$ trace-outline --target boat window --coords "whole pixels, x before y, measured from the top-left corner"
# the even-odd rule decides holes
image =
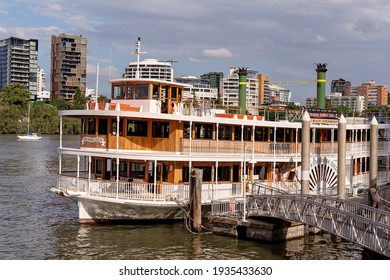
[[[136,86],[135,99],[148,99],[148,90],[149,86],[147,85],[138,85]]]
[[[292,141],[291,137],[292,137],[291,129],[287,128],[285,130],[285,135],[286,133],[285,138],[287,142],[288,142]]]
[[[88,121],[88,134],[95,134],[96,132],[96,119],[92,118],[89,118]]]
[[[160,97],[162,101],[166,101],[168,89],[168,86],[162,86],[161,89],[161,97]]]
[[[241,140],[241,133],[242,135],[241,130],[241,126],[234,126],[234,140]]]
[[[128,85],[127,86],[126,98],[124,99],[134,99],[134,86],[133,84],[130,84]]]
[[[217,175],[218,181],[230,181],[230,167],[228,166],[219,166],[218,169]]]
[[[197,166],[193,168],[201,169],[203,170],[203,174],[202,181],[205,182],[211,182],[212,174],[212,167],[210,166]],[[187,166],[183,166],[182,171],[182,183],[189,182],[189,167]]]
[[[210,124],[195,124],[195,138],[206,139],[212,139],[213,126]]]
[[[177,99],[177,88],[175,87],[174,86],[171,90],[171,98],[175,100]]]
[[[184,138],[189,138],[190,136],[190,123],[188,122],[184,122],[183,135]]]
[[[135,178],[139,178],[144,179],[145,177],[145,163],[141,163],[131,162],[130,165],[130,177]]]
[[[250,141],[252,138],[252,127],[244,126],[244,133],[243,137],[244,141]]]
[[[117,165],[116,160],[112,160],[111,163],[111,168],[113,176],[116,175],[116,169],[117,171],[116,167]]]
[[[278,142],[282,142],[286,141],[284,139],[284,130],[286,129],[282,128],[278,128],[277,130],[276,128],[276,141]]]
[[[203,170],[203,179],[202,177],[203,182],[209,182],[211,181],[212,167],[210,166],[206,166],[202,167],[197,167],[195,168],[199,168]]]
[[[80,133],[85,134],[86,134],[87,128],[87,119],[83,118],[82,120],[82,124],[81,126],[82,132]]]
[[[187,166],[183,166],[182,171],[182,182],[184,183],[189,182],[189,167]]]
[[[130,136],[136,136],[147,137],[148,125],[147,121],[142,121],[128,120],[127,123],[127,135]]]
[[[243,133],[244,131],[243,140],[246,141],[250,141],[251,139],[252,131],[252,127],[246,126],[244,126],[244,128]],[[241,137],[242,127],[240,126],[234,126],[234,140],[241,140],[242,136]]]
[[[98,174],[101,175],[103,170],[103,160],[101,159],[96,159],[95,164],[95,174],[98,175]]]
[[[255,130],[255,141],[268,141],[268,128],[260,127],[256,127]]]
[[[232,140],[232,127],[228,125],[220,125],[219,129],[219,133],[218,138],[220,140]]]
[[[114,86],[113,91],[113,97],[114,95],[116,99],[125,99],[125,86],[121,85],[117,85],[119,86]]]
[[[180,88],[178,90],[178,97],[177,97],[179,101],[182,99],[183,95],[183,90],[184,89]]]
[[[158,138],[168,138],[169,136],[169,122],[153,122],[152,125],[152,136]]]
[[[103,135],[107,135],[108,129],[108,119],[99,119],[98,124],[98,134]]]
[[[116,135],[117,131],[117,120],[115,119],[112,120],[111,131],[112,135]],[[123,135],[123,120],[121,119],[119,123],[120,127],[119,125],[119,134],[120,136]]]
[[[119,168],[119,175],[123,177],[128,177],[127,174],[127,161],[120,161]]]
[[[153,85],[153,99],[157,100],[159,95],[159,86],[157,85]]]

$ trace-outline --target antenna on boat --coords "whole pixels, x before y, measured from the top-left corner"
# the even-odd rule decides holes
[[[96,99],[95,101],[97,104],[98,100],[98,89],[99,73],[99,63],[97,63],[97,67],[96,74],[97,75],[96,78],[96,84],[95,95]]]
[[[148,52],[142,52],[140,51],[141,45],[141,40],[139,36],[138,39],[135,45],[135,51],[132,53],[137,55],[137,62],[136,77],[138,80],[139,76],[139,62],[140,54],[145,54]]]

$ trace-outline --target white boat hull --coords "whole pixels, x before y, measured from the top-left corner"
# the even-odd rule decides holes
[[[161,201],[157,202],[149,201],[140,201],[134,200],[120,201],[112,199],[103,199],[101,198],[97,199],[91,196],[78,196],[79,218],[80,223],[111,222],[125,222],[150,221],[157,222],[155,221],[165,222],[182,220],[185,218],[187,209],[175,202],[171,201]],[[207,205],[203,206],[207,209]]]
[[[43,137],[35,135],[19,135],[16,137],[20,140],[25,140],[29,141],[34,140],[39,140]]]

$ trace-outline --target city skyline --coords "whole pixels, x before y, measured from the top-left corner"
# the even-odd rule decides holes
[[[200,75],[210,72],[222,72],[227,74],[230,67],[247,67],[268,75],[271,81],[316,80],[315,63],[328,63],[327,84],[326,89],[328,94],[331,81],[341,78],[351,81],[352,85],[356,85],[373,80],[380,84],[388,84],[387,69],[390,58],[385,49],[388,44],[387,27],[390,23],[387,18],[390,5],[384,1],[343,0],[313,1],[306,0],[296,1],[246,1],[242,3],[235,1],[179,1],[175,0],[163,1],[119,1],[108,2],[87,0],[80,3],[65,1],[41,1],[19,0],[0,2],[0,39],[16,36],[26,39],[39,39],[39,52],[38,65],[50,74],[50,37],[62,33],[78,34],[88,38],[88,51],[87,88],[95,88],[97,63],[99,63],[99,94],[109,95],[108,79],[120,77],[128,63],[137,60],[133,53],[137,38],[141,36],[142,44],[141,50],[148,52],[140,58],[155,58],[163,60],[173,59],[179,61],[173,65],[175,77],[183,75]],[[304,104],[305,98],[316,94],[316,83],[288,87],[292,92],[292,100]]]

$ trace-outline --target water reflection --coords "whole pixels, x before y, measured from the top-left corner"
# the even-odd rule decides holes
[[[253,259],[273,260],[282,259],[362,259],[362,249],[352,244],[326,234],[306,237],[285,242],[269,243],[246,240],[239,240],[229,237],[210,234],[195,235],[188,232],[182,223],[163,225],[84,225],[78,223],[78,210],[76,201],[56,195],[49,190],[56,186],[58,169],[58,153],[59,139],[58,135],[44,137],[40,142],[25,142],[17,141],[14,135],[0,135],[0,247],[0,259],[61,259],[65,260],[76,259],[101,259],[105,260],[122,259],[134,260],[141,259],[157,260],[164,259],[196,260]],[[66,136],[63,144],[77,146],[79,142],[79,136]],[[76,162],[69,162],[69,166],[64,166],[71,169]]]

